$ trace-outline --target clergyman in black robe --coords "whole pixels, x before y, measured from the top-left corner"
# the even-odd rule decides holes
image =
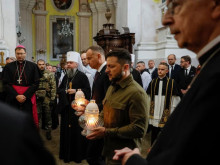
[[[36,64],[32,62],[25,60],[26,54],[26,50],[24,46],[20,45],[16,47],[15,52],[17,60],[8,64],[4,67],[3,81],[5,89],[7,93],[7,95],[5,99],[6,103],[29,114],[33,116],[36,125],[37,123],[38,125],[37,110],[35,106],[36,104],[35,91],[37,90],[39,82],[40,76],[40,72]]]
[[[57,92],[59,96],[59,102],[62,107],[61,108],[61,114],[60,137],[60,145],[59,158],[64,160],[65,163],[72,161],[79,163],[86,158],[87,140],[84,136],[81,135],[82,130],[83,130],[79,125],[78,121],[79,117],[75,115],[75,111],[71,106],[71,102],[74,100],[77,89],[81,89],[82,90],[86,98],[88,101],[91,95],[91,90],[90,86],[89,81],[86,75],[78,69],[76,68],[72,68],[71,63],[72,61],[69,62],[68,53],[67,54],[67,67],[68,65],[67,73],[64,77],[61,84],[57,90]],[[75,90],[74,94],[69,94],[68,91],[70,89]]]

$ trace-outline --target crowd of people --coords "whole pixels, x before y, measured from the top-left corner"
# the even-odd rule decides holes
[[[220,49],[220,32],[219,27],[220,21],[220,0],[201,0],[195,1],[187,0],[183,1],[167,0],[167,8],[162,21],[165,26],[169,26],[171,32],[177,41],[179,47],[188,49],[196,53],[199,61],[199,67],[191,66],[191,57],[187,55],[180,57],[180,65],[176,64],[176,54],[170,54],[156,66],[153,59],[148,60],[148,69],[143,61],[138,61],[134,69],[134,55],[122,48],[116,48],[106,54],[100,46],[92,46],[82,52],[69,51],[66,55],[66,63],[59,68],[47,64],[43,59],[39,59],[36,63],[26,60],[26,48],[22,45],[18,45],[15,49],[16,60],[9,58],[1,73],[1,98],[7,105],[1,103],[0,127],[4,134],[1,138],[1,144],[7,156],[0,156],[0,161],[6,164],[55,164],[55,160],[44,146],[39,134],[39,129],[46,129],[46,140],[52,140],[51,131],[60,125],[60,137],[59,158],[67,163],[72,161],[79,163],[86,158],[89,165],[122,165],[145,164],[158,165],[166,164],[170,165],[183,164],[198,164],[203,163],[210,164],[218,161],[217,150],[219,146],[219,132],[217,127],[218,117],[217,112],[220,107],[215,93],[220,92],[219,85],[220,81],[218,65]],[[99,119],[104,124],[94,128],[87,136],[82,136],[83,129],[78,122],[80,117],[85,113],[86,104],[81,105],[80,109],[72,104],[76,93],[79,89],[83,92],[87,101],[95,100],[100,112]],[[151,132],[151,147],[146,159],[140,155],[144,135]],[[191,21],[194,17],[197,21]],[[10,139],[10,145],[6,142]],[[206,141],[209,145],[203,145]],[[14,158],[8,158],[7,154]]]

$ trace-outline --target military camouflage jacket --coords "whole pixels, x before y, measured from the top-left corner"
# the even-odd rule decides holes
[[[54,74],[47,70],[44,70],[43,73],[42,77],[40,78],[39,87],[37,91],[36,90],[36,95],[38,99],[42,99],[46,97],[51,99],[49,100],[55,100],[56,94],[56,82]]]

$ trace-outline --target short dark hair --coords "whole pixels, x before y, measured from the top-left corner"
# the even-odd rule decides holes
[[[95,45],[94,46],[90,46],[90,47],[86,49],[86,53],[90,48],[93,52],[97,52],[104,56],[105,56],[105,52],[101,46]]]
[[[164,62],[160,62],[159,65],[163,65],[167,67],[167,69],[169,69],[169,65],[168,64]]]
[[[137,64],[139,64],[140,63],[145,65],[145,62],[143,61],[138,61]]]
[[[190,63],[188,64],[191,64],[191,57],[188,55],[184,56],[181,57],[181,58]]]
[[[26,48],[20,47],[16,47],[15,50],[16,53],[16,50],[21,50],[22,48],[25,52],[26,54]]]
[[[43,61],[45,64],[45,60],[41,59],[40,58],[37,62],[38,65],[38,62]]]
[[[123,48],[115,48],[106,55],[106,59],[109,57],[116,57],[118,58],[118,62],[122,65],[126,64],[130,64],[128,65],[131,66],[131,56],[128,50]]]
[[[10,59],[10,57],[6,57],[6,60]]]

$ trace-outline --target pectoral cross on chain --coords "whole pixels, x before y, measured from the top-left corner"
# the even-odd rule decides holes
[[[21,83],[22,80],[20,78],[20,76],[18,80],[17,79],[18,84],[22,84]]]

